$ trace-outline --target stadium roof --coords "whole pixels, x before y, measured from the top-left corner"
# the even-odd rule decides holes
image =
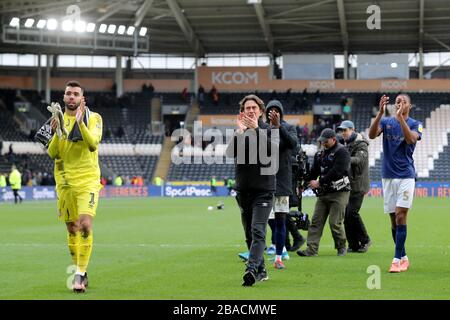
[[[150,43],[149,53],[181,53],[200,56],[210,53],[270,53],[278,54],[298,52],[327,53],[342,54],[345,49],[351,53],[418,52],[421,44],[424,52],[441,51],[450,51],[450,0],[380,0],[376,1],[354,0],[142,0],[120,1],[88,0],[0,0],[0,18],[4,25],[9,23],[12,17],[43,19],[54,18],[59,19],[66,15],[67,6],[75,4],[80,8],[82,19],[88,22],[129,25],[144,26],[149,29]],[[381,29],[368,30],[366,23],[371,14],[367,12],[368,7],[374,4],[380,6]],[[36,46],[4,44],[0,46],[2,52],[38,52]],[[41,48],[41,53],[56,53],[63,52],[61,48]],[[84,53],[81,49],[71,49],[72,53]]]

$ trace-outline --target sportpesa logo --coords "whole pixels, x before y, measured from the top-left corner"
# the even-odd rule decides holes
[[[388,135],[390,134],[386,135],[386,139],[389,140],[393,141],[402,142],[404,140],[404,136],[394,135]]]

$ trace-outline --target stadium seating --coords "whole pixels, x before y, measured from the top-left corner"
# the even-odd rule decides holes
[[[132,177],[135,176],[142,176],[146,182],[150,182],[157,162],[158,156],[122,156],[100,155],[99,160],[101,166],[105,166],[117,175]]]
[[[144,93],[132,93],[125,95],[126,99],[116,99],[112,92],[92,92],[86,94],[87,103],[93,105],[92,110],[98,112],[102,115],[104,126],[102,142],[99,148],[100,164],[105,173],[133,176],[142,175],[146,181],[150,181],[157,162],[157,156],[160,152],[163,139],[162,135],[154,135],[150,132],[151,114],[150,106],[151,95]],[[0,120],[2,124],[2,129],[0,133],[0,139],[4,141],[2,154],[7,154],[10,143],[13,143],[13,151],[17,155],[14,160],[22,171],[26,166],[38,171],[53,173],[53,162],[45,153],[41,146],[33,141],[32,136],[25,135],[17,129],[17,125],[12,116],[13,106],[17,94],[19,94],[32,104],[46,118],[51,116],[46,109],[47,105],[36,90],[13,90],[1,89],[0,96],[8,110],[0,112]],[[63,91],[52,91],[51,96],[52,101],[57,101],[62,104]],[[11,164],[6,158],[4,166],[9,172]],[[179,95],[171,94],[168,100],[175,100]],[[123,129],[121,134],[119,128]]]
[[[410,116],[423,122],[425,127],[422,140],[418,145],[414,156],[419,179],[427,180],[434,179],[433,163],[448,150],[442,148],[448,144],[446,125],[450,120],[446,105],[439,106],[441,102],[449,101],[446,93],[408,93],[411,97],[413,108]],[[356,125],[358,129],[368,135],[368,128],[378,108],[377,104],[380,94],[364,92],[360,93],[320,93],[320,104],[339,104],[343,97],[352,98],[352,120]],[[201,114],[236,114],[236,107],[240,99],[245,95],[251,93],[226,93],[224,99],[220,98],[218,106],[214,106],[209,96],[205,94],[206,100],[205,106],[201,110]],[[372,181],[381,181],[381,163],[382,143],[381,139],[370,140],[369,150],[370,158],[370,176]],[[200,175],[195,167],[200,165],[190,164],[181,165],[171,165],[177,169],[171,169],[169,178],[175,178],[174,172],[188,180],[204,179],[207,175]],[[283,101],[286,94],[282,93],[277,95],[285,106],[286,113],[297,112],[289,101],[302,98],[303,93],[291,93],[289,100]],[[310,159],[317,150],[317,145],[303,145]],[[274,97],[272,93],[257,93],[265,102]],[[307,94],[307,100],[309,104],[318,102],[312,94]],[[445,175],[439,178],[443,181],[450,179],[445,170],[440,170]],[[396,93],[389,94],[391,103],[395,100]],[[441,166],[447,166],[444,162],[439,161]],[[198,155],[203,153],[197,150],[194,154]],[[203,168],[203,172],[209,172],[208,168]],[[393,110],[392,103],[388,109]]]
[[[184,159],[192,164],[181,163],[183,164],[176,164],[172,163],[170,167],[169,172],[167,179],[169,181],[209,181],[213,175],[219,180],[223,180],[229,177],[234,177],[235,168],[233,164],[227,164],[225,158],[221,158],[222,164],[212,163],[214,164],[206,164],[204,160],[203,163],[201,157],[193,158],[195,157],[190,157],[188,158]],[[199,161],[199,164],[194,163]]]
[[[447,145],[443,147],[443,150],[438,159],[434,160],[433,167],[429,173],[429,177],[424,180],[431,181],[449,181],[450,175],[450,147],[447,143]],[[450,132],[447,135],[447,141],[450,141]]]
[[[112,92],[87,93],[87,100],[94,105],[92,109],[102,115],[104,122],[104,129],[100,153],[102,167],[115,174],[135,175],[145,172],[146,179],[150,179],[163,141],[163,136],[151,134],[151,113],[150,104],[152,96],[160,96],[165,104],[184,104],[181,93],[155,93],[151,95],[146,92],[130,93],[122,100],[115,98]],[[450,121],[450,108],[448,95],[444,93],[409,93],[413,102],[412,117],[424,123],[423,139],[417,146],[414,157],[419,180],[446,181],[450,180],[448,154],[448,132],[447,125]],[[298,114],[310,112],[313,103],[328,104],[339,104],[344,97],[352,99],[352,120],[358,129],[367,133],[377,105],[379,94],[371,92],[337,93],[322,93],[318,96],[313,93],[294,92],[290,93],[259,92],[258,95],[266,102],[274,98],[280,99],[285,106],[286,114]],[[0,112],[0,120],[2,124],[0,139],[4,141],[2,154],[6,154],[10,143],[13,143],[13,148],[19,159],[28,155],[27,164],[37,170],[53,170],[53,165],[40,147],[32,141],[32,137],[21,132],[11,113],[18,90],[0,89],[0,96],[4,111]],[[219,179],[234,175],[234,167],[230,164],[170,164],[168,180],[208,180],[214,173]],[[205,93],[205,102],[201,109],[201,114],[235,114],[239,102],[246,93],[238,92],[220,93],[219,105],[215,105],[209,95]],[[370,140],[369,152],[370,156],[370,176],[372,181],[379,181],[381,177],[381,158],[382,148],[381,139]],[[20,95],[24,97],[40,110],[45,117],[49,116],[41,97],[35,90],[20,90]],[[189,151],[185,149],[185,154],[198,157],[211,155],[211,151],[196,148]],[[315,144],[301,145],[311,159],[318,148]],[[52,91],[52,101],[62,100],[63,91]],[[225,145],[217,145],[215,151],[218,156],[224,156]],[[395,100],[396,93],[389,94],[391,103]],[[131,163],[122,170],[118,170],[123,163]],[[11,164],[5,161],[5,168]]]
[[[449,122],[450,124],[450,105],[441,105],[440,107],[432,111],[430,117],[425,120],[423,133],[422,136],[422,141],[418,143],[414,154],[414,158],[416,166],[416,170],[420,178],[425,177],[429,177],[429,171],[434,168],[434,160],[439,159],[439,154],[443,152],[443,148],[448,145],[448,134],[450,131]]]
[[[423,101],[429,105],[419,105],[414,103],[413,111],[410,117],[414,117],[423,122],[424,128],[421,141],[417,144],[414,156],[416,171],[419,179],[430,180],[435,180],[430,171],[434,166],[434,161],[445,154],[443,147],[448,145],[448,141],[447,134],[450,130],[448,126],[450,119],[450,105],[442,105],[436,108],[436,99],[433,106],[431,100],[417,99]],[[381,180],[381,165],[382,139],[375,139],[370,141],[369,149],[370,159],[369,163],[371,167],[370,174],[372,180],[377,181]],[[364,131],[368,136],[368,128]],[[444,179],[448,179],[450,176],[445,176]],[[393,109],[392,104],[389,109]],[[422,117],[427,117],[426,119]]]

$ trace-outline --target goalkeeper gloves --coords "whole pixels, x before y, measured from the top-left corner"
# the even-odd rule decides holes
[[[47,110],[52,113],[52,119],[55,119],[57,125],[56,129],[56,133],[60,139],[61,138],[63,137],[67,138],[68,134],[67,130],[64,126],[64,122],[62,110],[60,105],[56,102],[52,102],[50,106],[47,107]]]

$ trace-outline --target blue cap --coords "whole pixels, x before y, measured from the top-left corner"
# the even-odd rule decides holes
[[[338,129],[347,129],[349,128],[354,129],[355,127],[353,122],[349,120],[346,120],[342,122],[337,128]]]

